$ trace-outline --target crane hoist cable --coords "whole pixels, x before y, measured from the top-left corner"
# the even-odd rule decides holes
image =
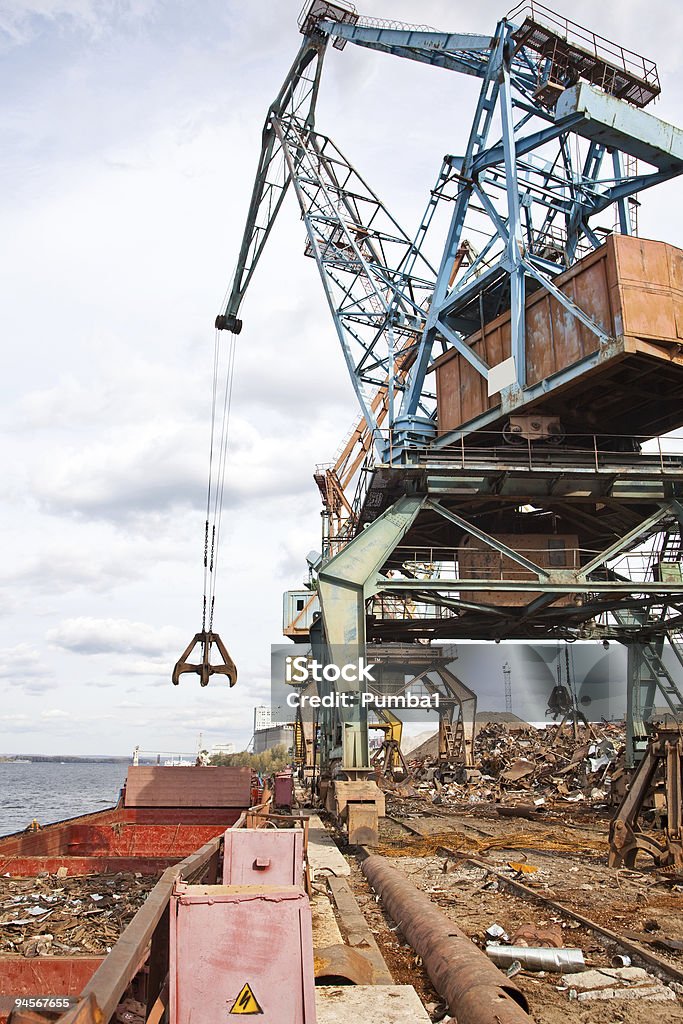
[[[199,674],[201,686],[206,686],[213,674],[226,675],[232,687],[237,679],[237,669],[219,635],[213,631],[213,626],[223,506],[235,364],[236,340],[234,334],[230,338],[225,359],[221,359],[220,334],[216,329],[214,348],[208,478],[203,553],[203,587],[201,631],[195,634],[173,669],[172,682],[177,686],[183,673]],[[189,660],[194,648],[199,645],[201,653],[200,661],[194,663]],[[221,660],[215,663],[211,660],[213,647]],[[220,423],[217,422],[220,408]]]

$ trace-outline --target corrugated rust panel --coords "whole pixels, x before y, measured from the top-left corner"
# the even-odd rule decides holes
[[[569,534],[521,534],[515,535],[497,534],[497,539],[503,544],[545,569],[575,569],[579,566],[578,536]],[[458,550],[458,566],[460,579],[481,579],[534,580],[535,576],[517,562],[474,537],[466,536],[462,541]],[[461,600],[509,606],[524,606],[540,596],[540,592],[524,593],[493,591],[463,591],[461,595]],[[572,603],[573,597],[569,595],[556,600],[556,606]]]
[[[464,361],[450,358],[447,362],[442,363],[439,370],[436,374],[437,407],[439,411],[439,423],[453,424],[464,422],[466,418],[463,412],[461,401],[460,371],[461,365]]]
[[[125,793],[125,807],[248,807],[251,773],[249,768],[229,767],[177,767],[140,766],[129,768]]]
[[[167,824],[171,822],[178,824],[210,824],[225,827],[234,824],[242,811],[250,805],[248,801],[237,807],[173,807],[169,808],[159,807],[129,807],[124,809],[122,820],[147,824]]]
[[[609,260],[610,268],[614,267],[614,277],[611,283],[614,305],[621,313],[623,330],[619,332],[652,340],[674,341],[678,338],[672,284],[669,268],[669,245],[635,238],[620,238],[613,247],[613,260]]]
[[[676,325],[677,338],[683,338],[683,252],[679,249],[669,246],[668,251],[669,273],[673,293],[674,305],[674,313]]]
[[[679,387],[683,382],[683,362],[677,347],[683,337],[683,251],[666,243],[611,234],[605,244],[555,279],[555,284],[614,339],[604,360],[555,392],[536,400],[534,408],[566,415],[571,433],[573,416],[575,427],[602,433],[623,430],[625,422],[630,432],[647,436],[683,425],[683,406],[674,397],[663,415],[660,392],[649,389],[642,402],[634,407],[633,392],[641,386],[642,359],[624,360],[627,353],[642,353],[662,363],[662,368]],[[542,288],[528,296],[526,303],[527,347],[527,384],[537,384],[600,349],[597,337]],[[499,396],[488,397],[485,382],[464,358],[452,351],[435,361],[439,433],[446,433],[498,406]],[[483,339],[481,332],[472,335],[467,342],[492,367],[510,356],[510,311],[485,326]],[[592,391],[584,396],[585,380],[590,377]],[[599,392],[601,379],[604,383],[604,404]],[[620,362],[617,378],[612,370]]]
[[[74,824],[101,824],[119,820],[123,814],[123,809],[118,807],[86,815],[77,816],[56,823],[45,825],[37,832],[18,832],[5,837],[0,837],[0,857],[11,854],[22,853],[28,855],[46,855],[52,852],[60,853],[65,851],[68,839],[69,831]]]
[[[554,332],[552,328],[551,305],[547,294],[543,299],[530,305],[526,314],[527,346],[527,376],[529,383],[534,383],[547,377],[552,373],[557,358],[554,343]],[[544,339],[546,344],[538,344],[539,339]]]
[[[15,957],[0,957],[0,996],[9,996],[49,994],[58,995],[78,995],[105,958],[88,956],[59,957],[55,956],[30,958]]]
[[[154,825],[118,822],[107,825],[80,825],[72,827],[68,841],[68,853],[73,855],[98,856],[106,855],[132,857],[152,856],[185,857],[223,830],[218,825],[184,825],[178,824]]]
[[[241,808],[137,808],[119,809],[76,818],[45,827],[39,831],[0,838],[0,865],[11,863],[16,857],[54,862],[54,858],[60,858],[60,864],[71,857],[87,859],[93,856],[144,856],[183,857],[236,821],[241,810],[249,806],[246,800]]]

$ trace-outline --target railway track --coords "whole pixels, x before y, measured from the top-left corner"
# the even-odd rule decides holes
[[[480,858],[467,857],[465,862],[483,870],[490,876],[521,898],[532,903],[541,904],[554,912],[574,921],[594,934],[623,949],[626,954],[636,960],[642,960],[644,965],[656,968],[658,972],[676,982],[683,984],[683,969],[650,951],[641,944],[610,929],[573,909],[565,903],[554,899],[512,877],[507,876]],[[411,833],[424,838],[431,838],[432,834],[391,815],[390,820],[401,826]],[[439,846],[448,857],[462,859],[462,852],[444,845]],[[471,826],[471,830],[493,837],[494,833]],[[536,856],[544,856],[543,851],[534,850]],[[524,847],[515,847],[524,853]]]
[[[656,951],[651,943],[683,940],[683,888],[674,879],[638,871],[615,871],[607,867],[605,831],[593,826],[523,822],[523,831],[513,829],[510,820],[479,822],[457,813],[430,813],[420,806],[388,815],[383,823],[379,850],[480,946],[484,945],[486,928],[499,923],[510,935],[521,924],[559,923],[566,946],[583,948],[589,968],[609,968],[615,956],[629,957],[634,966],[642,967],[679,993],[683,993],[683,953],[674,949]],[[647,1004],[631,998],[609,1004],[610,1014],[585,1017],[586,1004],[570,1000],[558,974],[521,971],[515,979],[529,1001],[532,1017],[539,1024],[566,1024],[567,1020],[599,1022],[620,1020],[627,1024],[645,1024],[650,1018]],[[387,937],[392,947],[401,928],[384,916],[384,934],[376,916],[371,918],[381,948]],[[372,894],[359,874],[353,878],[357,892],[370,894],[364,908],[373,915]],[[666,1021],[683,1021],[680,1001],[667,1003]],[[555,850],[549,833],[559,835],[561,850]],[[361,859],[376,851],[360,850]],[[483,853],[473,852],[472,845],[485,848]],[[413,971],[420,972],[419,961]]]

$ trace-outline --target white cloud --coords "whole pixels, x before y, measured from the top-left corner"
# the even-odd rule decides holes
[[[301,42],[296,23],[301,0],[264,4],[212,0],[196,5],[164,0],[0,0],[0,42],[2,83],[0,205],[6,244],[0,253],[0,310],[7,357],[0,382],[0,460],[3,466],[3,555],[0,630],[0,677],[11,686],[12,714],[0,750],[20,731],[24,749],[70,751],[128,752],[135,745],[193,750],[199,730],[241,744],[250,738],[253,704],[268,699],[267,645],[280,639],[281,589],[301,585],[307,551],[320,545],[319,498],[311,477],[315,464],[330,460],[358,412],[313,261],[303,258],[304,232],[294,195],[289,196],[249,289],[239,338],[215,623],[239,668],[235,689],[187,678],[175,689],[168,678],[170,666],[200,625],[202,536],[208,449],[213,323],[236,256],[258,157],[263,118]],[[476,81],[349,46],[326,55],[316,124],[330,133],[409,231],[417,225],[444,152],[462,153],[479,86]],[[633,0],[614,5],[576,0],[571,17],[659,61],[664,91],[654,113],[677,121],[682,89],[678,51],[683,9],[654,0],[645,19]],[[358,5],[367,15],[421,21],[454,31],[492,31],[501,10],[492,0],[466,6],[435,0],[398,0],[366,0]],[[643,195],[642,232],[681,243],[680,183]],[[40,716],[47,688],[51,706],[69,716]],[[119,692],[141,707],[113,708]]]
[[[44,655],[40,648],[26,643],[21,643],[11,647],[0,649],[0,679],[6,680],[8,684],[27,693],[41,693],[55,686],[54,671],[43,659]]]
[[[14,45],[25,44],[44,29],[46,23],[63,24],[65,28],[85,32],[93,39],[101,36],[116,16],[123,21],[132,22],[145,18],[154,10],[156,0],[124,0],[120,3],[113,0],[11,0],[11,5],[4,2],[0,6],[0,32],[5,34]]]
[[[52,646],[80,654],[92,655],[105,654],[128,654],[159,655],[178,643],[175,631],[168,627],[157,629],[145,623],[116,619],[99,619],[83,617],[64,621],[54,628],[47,631],[46,640]]]

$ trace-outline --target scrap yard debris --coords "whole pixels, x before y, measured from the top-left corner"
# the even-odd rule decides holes
[[[510,731],[502,723],[489,723],[479,728],[474,742],[474,762],[477,767],[448,768],[439,762],[435,743],[422,745],[428,749],[423,755],[407,762],[412,781],[388,787],[399,797],[426,796],[436,805],[452,806],[485,802],[507,806],[516,816],[538,818],[549,808],[574,804],[595,809],[608,807],[614,802],[611,785],[621,777],[625,730],[621,724],[606,723],[580,730],[579,739],[575,738],[571,729],[560,731],[557,726],[539,729],[525,723],[515,731]]]
[[[123,930],[143,903],[155,882],[153,877],[128,872],[63,878],[47,874],[32,878],[0,877],[0,953],[16,953],[28,957],[77,954],[103,955],[109,952]]]
[[[378,851],[394,857],[401,856],[409,857],[435,855],[441,850],[456,849],[460,852],[482,854],[494,849],[510,849],[510,835],[479,837],[453,828],[445,832],[432,833],[428,836],[401,837],[400,841],[392,840],[380,844]],[[539,832],[514,832],[515,849],[574,854],[578,852],[603,856],[607,854],[608,844],[606,839],[586,837],[564,836],[558,829]],[[534,874],[538,869],[533,865],[510,862],[509,866],[515,876]]]

